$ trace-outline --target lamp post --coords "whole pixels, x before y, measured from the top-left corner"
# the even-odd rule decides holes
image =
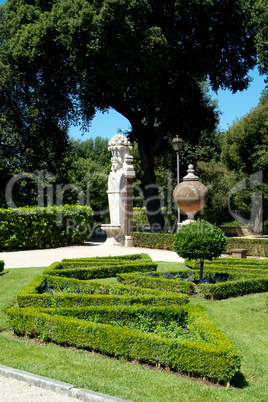
[[[179,163],[179,153],[182,149],[184,144],[185,144],[183,140],[177,135],[177,136],[173,138],[172,143],[173,148],[177,155],[177,184],[179,184],[180,180]],[[178,206],[178,228],[179,230],[180,220],[180,209]]]

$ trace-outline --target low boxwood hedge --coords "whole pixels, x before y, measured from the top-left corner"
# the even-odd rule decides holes
[[[217,266],[217,267],[247,269],[266,269],[268,273],[268,260],[254,259],[245,259],[237,258],[239,259],[231,258],[219,258],[211,261],[207,260],[204,261],[204,266],[209,268]],[[200,261],[195,260],[191,260],[185,259],[185,263],[189,268],[198,269],[200,268]]]
[[[75,259],[63,259],[62,262],[73,262],[74,260],[78,262],[101,262],[105,261],[114,262],[119,262],[124,261],[122,262],[129,261],[145,261],[152,262],[152,261],[151,257],[147,254],[145,253],[142,253],[138,254],[123,255],[115,256],[111,256],[91,257],[87,257]]]
[[[85,262],[87,263],[77,261],[67,262],[56,262],[51,264],[44,272],[45,273],[51,275],[81,279],[88,279],[103,278],[114,277],[118,273],[128,272],[143,271],[141,272],[156,271],[157,269],[157,264],[153,262],[132,261],[122,262],[124,261],[114,262],[109,262],[108,260],[101,262]]]
[[[193,282],[188,282],[180,280],[175,280],[173,279],[167,280],[163,278],[156,277],[145,275],[141,275],[141,273],[133,273],[129,274],[116,274],[119,281],[125,284],[135,286],[154,289],[165,291],[177,292],[181,293],[185,293],[190,295],[193,294],[195,285]]]
[[[221,282],[214,284],[202,284],[198,285],[198,290],[201,296],[205,297],[207,299],[217,300],[221,299],[225,299],[231,297],[235,297],[253,293],[268,292],[268,277],[266,276],[264,277],[254,278],[248,279],[231,281]]]
[[[151,305],[167,305],[171,304],[182,305],[189,303],[189,297],[184,294],[175,294],[168,292],[150,291],[149,289],[141,291],[138,296],[109,294],[83,294],[79,293],[73,294],[54,294],[46,293],[46,286],[48,282],[47,276],[43,275],[35,278],[33,280],[26,288],[17,295],[17,302],[20,307],[73,307],[95,305],[116,305],[120,304],[127,305],[138,304]],[[59,282],[63,278],[55,278],[55,281]],[[52,282],[53,276],[49,278]],[[91,284],[94,290],[94,283]]]
[[[108,319],[109,324],[97,323],[81,318],[81,314],[76,318],[67,314],[61,315],[61,310],[43,312],[33,308],[12,308],[7,311],[11,325],[17,335],[23,335],[38,336],[46,340],[50,340],[63,345],[73,346],[92,350],[117,357],[121,356],[128,359],[134,359],[140,362],[169,368],[176,371],[194,376],[205,377],[214,381],[229,382],[232,377],[239,370],[241,362],[241,354],[222,332],[221,333],[200,306],[190,306],[177,309],[173,306],[165,309],[167,315],[181,316],[183,310],[184,318],[187,322],[187,326],[194,329],[202,341],[171,339],[138,330],[112,325],[110,319]],[[106,315],[104,321],[113,309],[113,316],[117,310],[111,307],[107,310],[102,307],[98,312],[98,316]],[[130,307],[123,307],[126,314],[134,320],[137,307],[132,312]],[[156,316],[166,317],[162,307],[160,312],[156,312]],[[81,313],[91,315],[88,309]],[[154,308],[148,307],[149,315]]]
[[[264,292],[268,291],[268,276],[260,275],[256,278],[256,272],[252,273],[236,271],[232,272],[224,270],[206,270],[205,277],[201,283],[199,283],[199,272],[195,271],[189,272],[183,272],[182,275],[185,279],[188,274],[188,280],[178,280],[153,277],[145,273],[121,274],[117,275],[119,281],[125,284],[155,289],[175,292],[177,291],[191,295],[195,294],[201,297],[214,300],[223,299],[230,297],[242,296],[247,294]],[[171,274],[176,274],[176,271],[167,273],[167,277]],[[159,272],[151,274],[158,276]]]

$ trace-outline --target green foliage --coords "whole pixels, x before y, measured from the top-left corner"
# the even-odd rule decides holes
[[[146,274],[145,276],[140,273],[126,274],[117,274],[118,280],[123,283],[128,285],[141,287],[173,292],[184,293],[191,295],[194,291],[194,284],[191,282],[186,282],[181,280],[177,280],[173,279],[167,280],[165,278],[161,278],[157,277],[159,275],[154,276],[153,272],[151,270],[151,275]]]
[[[231,249],[238,248],[243,248],[248,250],[247,255],[263,257],[268,257],[268,240],[264,238],[252,238],[254,239],[246,238],[228,238],[227,241],[227,245],[226,252],[229,253]]]
[[[267,259],[251,259],[231,258],[227,257],[225,258],[220,258],[212,261],[206,260],[205,262],[210,268],[216,266],[214,267],[219,267],[227,269],[235,269],[235,268],[247,270],[249,269],[254,270],[263,270],[268,269],[268,263]],[[185,265],[193,269],[200,269],[200,261],[195,260],[191,260],[185,259]],[[246,240],[254,240],[252,239],[243,239]]]
[[[108,206],[108,198],[106,192],[107,191],[108,175],[110,169],[111,161],[110,163],[111,154],[108,148],[108,139],[97,137],[94,139],[89,139],[85,141],[71,140],[71,152],[65,157],[65,162],[68,166],[66,174],[64,178],[65,183],[71,183],[78,186],[88,204],[91,206],[94,212],[95,219],[99,221],[103,219],[103,215],[107,214]],[[77,199],[77,192],[69,190],[64,196],[64,202],[69,203],[74,203]]]
[[[11,68],[12,80],[3,74],[3,94],[0,108],[8,97],[10,114],[26,115],[26,122],[31,122],[31,133],[37,124],[36,137],[40,139],[47,134],[43,126],[54,129],[51,133],[66,129],[72,122],[78,123],[80,117],[87,126],[97,110],[106,111],[110,106],[126,117],[132,126],[131,139],[137,140],[143,172],[141,180],[146,199],[150,199],[147,207],[150,224],[158,223],[160,227],[165,224],[160,212],[158,191],[155,185],[154,158],[162,147],[164,138],[175,136],[179,127],[191,138],[197,138],[201,132],[214,130],[217,122],[216,108],[207,95],[203,82],[208,78],[214,90],[227,87],[234,92],[248,87],[249,79],[246,74],[256,63],[256,54],[249,13],[245,11],[240,1],[226,2],[196,1],[187,3],[183,2],[143,1],[113,1],[107,0],[91,2],[62,0],[48,3],[24,1],[8,1],[5,9],[1,51],[4,67]],[[20,101],[15,102],[13,114],[11,106],[14,98]]]
[[[220,229],[213,225],[205,221],[196,221],[183,226],[174,237],[174,249],[181,257],[190,259],[194,259],[202,261],[206,259],[211,260],[220,256],[225,250],[227,244],[225,235]]]
[[[173,250],[174,236],[173,234],[164,234],[148,233],[136,232],[132,232],[131,235],[133,238],[133,245],[136,247],[144,247],[158,249],[162,249]]]
[[[241,280],[229,281],[223,283],[209,284],[200,284],[198,288],[199,291],[202,296],[208,299],[216,300],[223,299],[231,297],[235,297],[253,293],[268,292],[268,277],[267,277],[254,278]]]
[[[77,205],[66,205],[62,207],[56,207],[56,206],[44,208],[32,207],[0,209],[0,218],[1,222],[0,231],[0,250],[27,249],[58,247],[67,244],[74,244],[81,243],[89,237],[93,222],[93,215],[91,207],[81,207]]]
[[[90,319],[85,319],[85,315],[92,317],[90,310],[83,310],[83,319],[74,318],[60,315],[60,310],[43,312],[33,309],[9,309],[8,313],[11,324],[17,334],[38,335],[43,338],[62,344],[79,347],[84,347],[99,351],[106,354],[117,356],[122,356],[129,359],[136,359],[141,362],[168,367],[176,371],[190,373],[195,376],[206,377],[216,381],[228,382],[239,368],[241,363],[241,355],[236,348],[216,327],[205,313],[203,309],[197,306],[193,306],[182,309],[171,306],[165,309],[161,307],[158,315],[158,309],[148,308],[147,314],[160,317],[166,321],[172,315],[176,320],[183,314],[188,326],[194,328],[201,338],[202,342],[183,341],[176,339],[170,339],[152,334],[146,334],[140,331],[109,324],[99,324]],[[107,314],[113,313],[113,321],[120,315],[127,317],[133,321],[137,315],[137,308],[130,308],[120,309],[101,309],[97,310],[98,320],[104,313],[106,322]],[[145,307],[138,309],[145,314]]]
[[[230,254],[230,250],[234,248],[244,248],[248,249],[247,255],[251,256],[268,257],[268,243],[267,239],[263,238],[237,238],[229,237],[226,238],[227,244],[225,252]],[[133,242],[134,246],[139,247],[144,247],[158,249],[162,249],[173,250],[174,240],[174,234],[158,234],[148,233],[134,232],[130,235],[133,237]]]
[[[222,150],[222,160],[230,170],[234,170],[250,174],[266,167],[268,162],[267,155],[268,129],[267,125],[268,115],[268,102],[263,101],[249,113],[236,123],[232,125],[223,137]]]
[[[0,273],[3,272],[5,263],[4,262],[3,260],[0,260]]]
[[[144,227],[149,225],[148,219],[146,213],[146,208],[144,207],[141,208],[135,207],[133,209],[133,226],[136,227]]]
[[[78,262],[73,261],[72,263],[66,262],[56,262],[52,264],[44,271],[48,274],[56,276],[68,277],[80,279],[90,279],[101,278],[114,277],[117,273],[122,272],[126,272],[143,271],[141,272],[156,271],[157,269],[157,264],[152,262],[137,262],[133,261],[111,262],[107,261],[86,263],[77,261]]]

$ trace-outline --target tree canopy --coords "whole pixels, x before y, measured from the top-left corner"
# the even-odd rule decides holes
[[[204,92],[203,82],[208,79],[213,89],[228,88],[234,92],[246,88],[249,81],[248,72],[256,63],[256,40],[254,36],[251,10],[246,1],[236,0],[223,1],[215,0],[58,0],[45,1],[35,0],[8,0],[4,10],[4,31],[2,35],[1,56],[2,63],[1,70],[11,67],[13,82],[7,79],[11,92],[23,94],[19,106],[36,110],[39,121],[46,116],[56,122],[59,127],[67,126],[81,117],[86,125],[97,111],[111,107],[128,119],[132,127],[130,138],[137,141],[143,170],[142,183],[149,213],[150,224],[157,222],[163,226],[159,205],[159,197],[155,184],[154,159],[156,154],[163,146],[164,137],[180,134],[186,139],[197,138],[203,130],[214,130],[217,120],[214,106]],[[0,108],[4,109],[3,100],[0,99]],[[46,135],[40,130],[40,136]]]

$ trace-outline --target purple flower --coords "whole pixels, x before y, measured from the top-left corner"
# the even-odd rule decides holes
[[[67,281],[64,281],[64,287],[67,288],[68,286],[69,285],[65,282]]]
[[[77,291],[75,292],[78,294],[82,293],[81,292],[80,288],[78,287]]]
[[[168,328],[167,323],[165,323],[165,329],[167,332]]]
[[[119,322],[121,320],[119,312],[117,312],[117,322]]]
[[[180,319],[178,317],[177,322],[178,326],[180,326]]]
[[[87,316],[85,311],[84,320],[87,320]]]
[[[146,309],[144,316],[146,318],[148,318],[147,310]]]

